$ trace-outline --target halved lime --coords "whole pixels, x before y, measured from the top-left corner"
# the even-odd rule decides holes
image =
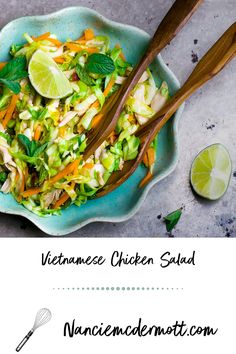
[[[57,99],[62,98],[72,93],[72,89],[69,81],[65,75],[51,57],[46,53],[41,50],[37,50],[32,56],[29,65],[29,76],[31,83],[34,88],[41,96],[52,99]]]
[[[191,173],[190,177],[192,186],[196,193],[201,196],[208,199],[213,200],[219,199],[226,192],[229,182],[231,176],[232,166],[230,156],[227,150],[223,145],[219,144],[213,144],[206,148],[201,151],[196,157],[193,162],[191,169]]]

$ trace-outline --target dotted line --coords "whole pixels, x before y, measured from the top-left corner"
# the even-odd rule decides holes
[[[56,291],[65,290],[70,290],[77,291],[75,290],[82,291],[148,291],[171,290],[175,290],[179,291],[184,289],[183,288],[165,287],[117,287],[114,286],[110,287],[106,286],[108,287],[63,287],[53,288],[53,290],[58,290]]]

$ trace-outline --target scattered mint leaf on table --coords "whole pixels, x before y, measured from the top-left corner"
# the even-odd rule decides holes
[[[166,216],[164,218],[166,224],[166,228],[167,232],[170,232],[175,227],[179,220],[182,214],[182,208],[181,208],[172,212]]]
[[[87,71],[92,73],[106,75],[113,73],[115,69],[115,66],[113,60],[108,56],[104,54],[98,53],[94,53],[88,57],[88,60],[86,66]]]
[[[24,56],[20,56],[13,59],[6,64],[0,71],[0,83],[6,86],[17,95],[20,91],[20,84],[16,81],[22,79],[28,76],[28,72],[24,69],[26,69],[26,59]]]

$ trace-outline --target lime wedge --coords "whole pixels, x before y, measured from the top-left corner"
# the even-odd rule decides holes
[[[231,161],[229,154],[227,150],[223,145],[219,144],[213,144],[201,151],[196,157],[193,162],[191,169],[191,173],[190,177],[192,186],[196,193],[201,196],[208,199],[213,200],[219,199],[226,192],[229,182],[231,175],[232,168]]]
[[[52,58],[46,53],[41,50],[37,50],[32,56],[29,65],[29,76],[31,83],[34,88],[41,96],[52,99],[59,99],[64,97],[72,93],[72,89],[69,81],[62,71],[59,68]]]

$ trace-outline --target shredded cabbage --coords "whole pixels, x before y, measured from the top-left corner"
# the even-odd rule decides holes
[[[112,99],[112,95],[125,81],[132,70],[132,66],[125,58],[119,45],[110,49],[109,38],[105,36],[94,36],[88,39],[84,36],[77,40],[68,39],[66,43],[61,43],[53,33],[36,38],[26,33],[24,37],[27,45],[21,44],[12,44],[10,51],[11,57],[26,56],[28,66],[32,55],[36,50],[41,49],[53,58],[70,81],[73,92],[69,97],[53,100],[42,97],[34,90],[29,78],[25,78],[20,81],[21,91],[12,117],[6,126],[0,125],[0,190],[5,193],[12,193],[16,200],[28,209],[39,216],[54,215],[60,215],[60,210],[72,204],[80,206],[96,196],[97,191],[105,185],[114,171],[122,170],[124,162],[136,158],[140,147],[140,140],[134,135],[139,126],[147,122],[165,104],[169,97],[169,93],[167,83],[163,82],[160,88],[157,87],[150,70],[145,71],[128,99],[120,116],[113,134],[105,141],[87,161],[83,161],[83,153],[86,148],[87,136],[97,116],[107,100]],[[115,70],[106,74],[87,71],[87,63],[92,53],[100,53],[112,60]],[[4,115],[10,105],[13,93],[7,87],[0,87],[0,114]],[[156,138],[151,146],[156,150],[157,146]]]

